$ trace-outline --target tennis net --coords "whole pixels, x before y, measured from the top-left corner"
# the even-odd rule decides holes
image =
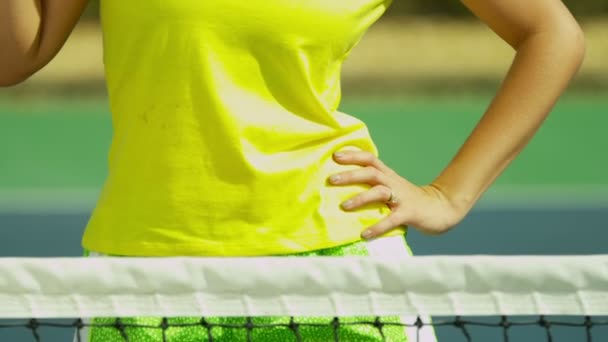
[[[0,340],[23,341],[59,341],[57,330],[63,331],[62,340],[68,335],[76,341],[100,340],[153,341],[461,341],[606,341],[608,335],[608,255],[590,256],[443,256],[400,258],[348,257],[172,258],[0,258]]]

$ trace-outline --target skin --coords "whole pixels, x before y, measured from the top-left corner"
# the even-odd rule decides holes
[[[565,6],[558,0],[461,0],[469,9],[517,52],[511,67],[494,99],[478,124],[451,162],[431,184],[421,186],[415,185],[399,175],[369,152],[342,151],[334,155],[335,162],[342,164],[362,166],[356,170],[333,175],[329,181],[336,186],[352,184],[370,184],[370,189],[341,204],[345,210],[353,210],[371,202],[384,202],[391,208],[391,214],[362,233],[363,238],[369,239],[401,226],[410,225],[427,234],[440,234],[454,226],[464,218],[482,194],[520,152],[534,135],[582,63],[585,47],[582,31]],[[46,65],[60,50],[86,6],[87,0],[1,0],[0,8],[0,86],[10,86],[23,81]]]
[[[1,0],[0,8],[0,86],[11,86],[22,82],[49,63],[59,51],[69,36],[85,8],[88,0]]]
[[[362,237],[368,239],[376,237],[399,226],[410,225],[427,234],[437,234],[444,233],[463,219],[483,193],[521,151],[537,131],[583,61],[585,49],[584,37],[580,28],[565,6],[559,0],[463,0],[464,4],[517,52],[510,69],[500,89],[478,124],[450,163],[430,185],[416,186],[399,175],[369,152],[342,151],[334,155],[335,161],[341,164],[360,165],[359,169],[334,175],[328,181],[335,185],[358,184],[369,184],[371,188],[341,205],[346,210],[352,210],[370,202],[386,202],[391,209],[390,215],[362,232]]]

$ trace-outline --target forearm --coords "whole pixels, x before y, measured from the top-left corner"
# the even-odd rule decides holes
[[[534,135],[581,64],[584,52],[584,40],[578,27],[567,26],[564,30],[541,32],[530,35],[517,48],[517,54],[501,88],[479,123],[451,162],[431,185],[442,191],[459,213],[466,214],[483,193],[521,151]]]
[[[52,59],[64,43],[76,23],[86,4],[87,0],[1,0],[0,5],[0,85],[9,85],[17,83],[41,68]]]

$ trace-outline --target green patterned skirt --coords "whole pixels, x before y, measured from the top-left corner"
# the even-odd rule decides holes
[[[176,317],[164,319],[160,317],[96,318],[86,322],[94,326],[83,329],[80,333],[80,341],[103,342],[125,341],[136,342],[176,341],[183,342],[205,341],[226,342],[251,341],[277,342],[298,341],[323,342],[332,341],[359,341],[363,342],[382,341],[398,342],[407,341],[406,330],[401,324],[401,318],[396,316],[375,318],[377,317],[341,317],[337,320],[332,317],[209,317],[202,319],[198,317]],[[289,255],[285,257],[326,256],[380,256],[384,255],[403,256],[411,254],[403,235],[375,240],[370,242],[362,241],[346,245],[309,252]],[[104,256],[92,252],[91,255]]]

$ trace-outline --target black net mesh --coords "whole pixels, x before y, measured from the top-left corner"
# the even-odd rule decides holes
[[[106,340],[119,341],[185,341],[184,335],[193,341],[269,341],[274,338],[284,341],[358,341],[353,334],[356,326],[362,333],[358,337],[366,336],[359,341],[425,341],[420,332],[426,327],[433,327],[439,341],[547,341],[551,342],[564,341],[606,341],[608,337],[608,329],[601,329],[608,326],[608,318],[596,316],[539,316],[498,316],[474,318],[462,317],[434,317],[431,323],[418,317],[410,323],[397,322],[380,317],[364,320],[358,320],[346,317],[327,317],[325,322],[312,323],[300,322],[294,317],[285,318],[284,322],[267,324],[258,321],[254,318],[240,318],[240,322],[227,323],[214,318],[189,318],[189,322],[167,318],[157,318],[157,324],[135,324],[128,318],[113,318],[89,320],[78,319],[66,320],[31,319],[27,320],[0,320],[0,333],[11,330],[20,332],[19,341],[26,341],[23,336],[30,336],[27,340],[52,342],[61,340],[55,334],[51,334],[50,329],[62,330],[74,341],[88,341],[92,331],[97,331],[98,336],[105,336]],[[175,334],[180,330],[188,329],[198,333],[183,335]],[[16,340],[8,337],[0,334],[0,341]],[[49,337],[45,338],[45,332],[49,332]]]

